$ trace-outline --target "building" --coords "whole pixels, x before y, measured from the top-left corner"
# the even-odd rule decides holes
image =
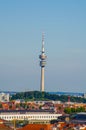
[[[86,93],[84,93],[84,98],[86,98]]]
[[[63,114],[55,114],[53,110],[0,110],[0,119],[8,120],[8,121],[17,119],[15,120],[27,120],[31,123],[36,122],[44,122],[49,123],[50,120],[57,119],[59,115],[60,116]]]
[[[16,129],[19,130],[54,130],[56,129],[52,129],[52,126],[54,125],[50,124],[29,124],[27,125],[22,128]]]
[[[7,93],[0,93],[0,102],[9,102],[9,94]]]

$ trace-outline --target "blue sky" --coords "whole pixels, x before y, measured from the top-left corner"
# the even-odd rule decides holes
[[[46,33],[45,34],[45,50],[47,57],[47,64],[45,68],[45,91],[59,91],[86,92],[86,0],[0,0],[0,90],[19,91],[40,90],[40,74],[39,57],[41,49],[42,37],[42,32]]]

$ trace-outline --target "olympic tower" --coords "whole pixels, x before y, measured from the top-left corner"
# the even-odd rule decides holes
[[[42,46],[41,55],[39,55],[40,61],[41,73],[41,77],[40,90],[42,92],[44,92],[44,69],[46,64],[46,60],[47,56],[45,55],[44,44],[44,34],[42,34]]]

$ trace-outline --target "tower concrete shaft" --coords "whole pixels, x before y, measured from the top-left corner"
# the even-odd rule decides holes
[[[43,92],[44,92],[44,67],[41,67],[41,78],[40,91]]]
[[[44,46],[44,35],[42,35],[42,46],[41,55],[39,55],[40,61],[41,73],[41,77],[40,90],[42,92],[44,92],[44,69],[46,64],[46,60],[47,56],[45,55]]]

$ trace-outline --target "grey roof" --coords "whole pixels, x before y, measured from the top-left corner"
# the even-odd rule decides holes
[[[39,109],[41,110],[0,110],[0,113],[30,113],[32,112],[35,113],[33,112],[38,113],[36,112],[45,113],[54,113],[54,111],[52,110],[45,110]]]

